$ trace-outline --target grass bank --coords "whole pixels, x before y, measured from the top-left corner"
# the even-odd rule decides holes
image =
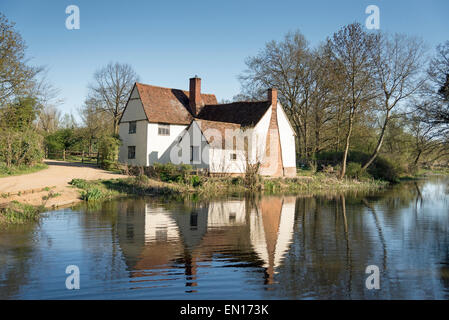
[[[26,174],[37,172],[48,168],[48,165],[44,163],[37,164],[33,166],[22,165],[18,166],[7,167],[4,163],[0,163],[0,177],[4,177],[11,176]]]
[[[400,177],[400,181],[415,180],[420,179],[431,176],[440,175],[449,176],[449,168],[435,168],[433,169],[420,169],[415,173],[411,175],[405,175]]]
[[[319,173],[291,178],[261,178],[255,188],[249,189],[242,177],[198,177],[187,183],[178,181],[166,182],[149,178],[143,175],[118,179],[87,181],[80,179],[72,180],[71,185],[79,189],[82,200],[91,201],[115,198],[120,196],[137,195],[162,196],[181,196],[194,195],[204,198],[211,198],[229,195],[243,195],[249,192],[264,194],[313,194],[334,193],[350,191],[366,191],[377,190],[387,186],[388,182],[373,180],[338,179],[324,173]]]
[[[21,224],[29,222],[38,220],[40,213],[45,210],[44,206],[34,206],[22,203],[16,202],[18,201],[14,201],[9,203],[6,207],[0,209],[0,225],[11,224]]]

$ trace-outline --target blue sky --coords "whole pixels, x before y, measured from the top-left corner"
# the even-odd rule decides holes
[[[380,7],[380,29],[384,31],[405,33],[422,37],[431,49],[449,38],[449,0],[408,1],[402,0],[308,0],[289,0],[267,1],[263,0],[217,1],[213,0],[165,1],[43,0],[39,1],[9,0],[0,0],[0,11],[13,21],[28,45],[27,54],[32,64],[49,67],[48,79],[60,90],[65,102],[59,107],[62,112],[75,112],[82,104],[87,93],[87,86],[95,70],[111,61],[130,63],[139,75],[141,82],[160,86],[187,89],[189,76],[199,75],[202,79],[202,92],[215,93],[218,99],[230,99],[239,92],[240,86],[237,77],[245,68],[244,59],[257,53],[267,41],[281,39],[286,32],[299,29],[314,46],[346,24],[356,22],[364,23],[367,16],[364,9],[371,4]],[[66,30],[66,7],[73,4],[80,8],[80,30]]]

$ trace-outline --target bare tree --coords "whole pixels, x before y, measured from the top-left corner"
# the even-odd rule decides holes
[[[47,133],[52,133],[58,129],[60,125],[61,121],[61,113],[56,107],[49,105],[43,107],[39,114],[38,125],[38,127],[42,130]]]
[[[94,83],[89,86],[90,93],[89,98],[95,100],[99,110],[100,110],[112,116],[113,122],[113,130],[114,134],[118,134],[118,123],[123,112],[131,91],[133,87],[134,83],[138,81],[138,77],[130,65],[117,63],[111,63],[95,72],[94,77]]]
[[[266,89],[270,87],[278,88],[279,98],[286,111],[293,126],[297,136],[301,141],[301,146],[300,151],[303,157],[307,157],[308,140],[309,130],[307,119],[309,115],[311,107],[310,100],[310,93],[313,82],[311,63],[311,57],[305,37],[298,31],[292,33],[288,33],[281,42],[272,41],[266,44],[265,48],[256,56],[250,57],[246,59],[247,69],[239,77],[242,84],[243,93],[241,96],[247,98],[244,100],[253,100],[264,96]]]
[[[439,126],[442,134],[445,134],[449,129],[449,40],[444,43],[437,46],[437,50],[435,56],[430,62],[427,74],[428,73],[430,84],[425,92],[426,99],[426,103],[422,105],[419,111],[425,113],[429,122],[436,126]]]
[[[400,102],[414,95],[423,85],[424,79],[421,75],[422,59],[424,52],[424,47],[423,42],[415,38],[397,34],[393,36],[385,34],[379,34],[376,39],[372,48],[372,59],[374,66],[374,77],[377,88],[380,92],[379,100],[380,104],[379,108],[382,114],[383,119],[380,132],[375,149],[370,157],[362,167],[363,170],[367,169],[379,154],[390,119],[395,108],[399,106]]]
[[[99,111],[95,99],[87,99],[84,103],[83,107],[79,111],[80,116],[84,126],[82,130],[84,136],[87,141],[88,145],[88,152],[92,153],[93,146],[96,141],[104,134],[111,129],[111,117],[109,114],[105,114]]]
[[[345,137],[345,144],[340,174],[339,176],[341,180],[346,172],[346,163],[352,134],[357,113],[364,107],[368,106],[376,96],[375,89],[373,85],[373,66],[371,53],[376,37],[374,34],[369,34],[363,31],[360,24],[356,23],[344,27],[339,31],[333,35],[332,39],[328,39],[327,44],[338,69],[338,72],[342,75],[343,93],[342,99],[347,115],[347,129]]]

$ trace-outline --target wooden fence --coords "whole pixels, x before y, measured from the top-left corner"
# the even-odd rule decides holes
[[[65,151],[50,152],[46,151],[46,158],[49,159],[61,159],[65,161],[68,160],[76,162],[87,163],[91,162],[89,163],[95,162],[98,166],[99,162],[99,157],[97,152],[95,153],[79,152],[67,151],[63,150]]]

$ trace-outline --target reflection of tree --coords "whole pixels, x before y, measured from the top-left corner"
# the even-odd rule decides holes
[[[371,210],[369,211],[372,213],[379,236],[379,238],[381,242],[383,250],[383,269],[386,270],[387,268],[387,248],[385,239],[383,233],[376,211],[373,206],[369,204],[367,200],[363,197],[362,201],[367,208]]]
[[[351,248],[349,239],[348,228],[346,213],[346,200],[344,194],[341,194],[340,197],[344,226],[344,234],[346,242],[346,255],[347,259],[348,275],[349,276],[348,283],[348,289],[347,287],[349,298],[351,297],[352,279],[353,268],[352,265]]]
[[[33,234],[36,229],[36,223],[22,225],[5,227],[7,228],[0,230],[0,300],[10,299],[14,299],[19,292],[21,287],[27,284],[31,276],[30,271],[35,259],[37,259],[35,249],[35,241],[33,241]]]

